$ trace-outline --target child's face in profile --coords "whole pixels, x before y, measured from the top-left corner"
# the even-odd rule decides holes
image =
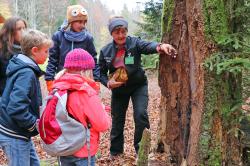
[[[71,24],[71,29],[76,32],[81,32],[85,27],[87,21],[85,20],[80,20],[78,21],[73,21]]]
[[[44,64],[48,56],[49,50],[49,46],[45,46],[47,45],[40,47],[41,48],[35,47],[33,47],[31,53],[32,51],[32,57],[34,61],[38,64]]]

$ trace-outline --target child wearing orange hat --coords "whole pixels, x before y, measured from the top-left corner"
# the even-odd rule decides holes
[[[94,58],[95,64],[95,68],[93,69],[94,79],[97,80],[99,79],[99,68],[97,64],[97,59],[96,57],[97,53],[94,45],[94,41],[92,35],[88,32],[86,28],[86,24],[88,19],[88,14],[86,10],[83,6],[79,5],[72,5],[67,8],[67,23],[54,34],[52,38],[54,45],[49,52],[49,58],[48,65],[46,69],[45,79],[47,84],[47,89],[50,91],[52,87],[54,78],[56,73],[60,71],[63,68],[66,55],[68,52],[76,48],[81,48],[85,50]]]

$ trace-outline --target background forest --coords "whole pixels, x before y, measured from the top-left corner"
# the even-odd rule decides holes
[[[32,0],[0,0],[0,13],[6,18],[16,15],[20,16],[26,19],[30,28],[38,29],[50,35],[51,35],[58,29],[65,19],[67,6],[74,4],[81,4],[87,9],[88,13],[88,19],[87,28],[91,33],[94,37],[96,46],[98,50],[111,39],[107,27],[108,19],[113,15],[121,15],[127,19],[129,23],[129,34],[135,34],[139,35],[143,38],[148,39],[152,39],[160,40],[160,23],[162,3],[161,1],[157,2],[151,1],[144,3],[138,2],[136,6],[132,9],[128,9],[127,5],[125,3],[121,11],[116,11],[106,8],[108,7],[99,0]],[[149,26],[148,27],[149,23],[145,24],[143,20],[150,21],[150,24],[155,24],[155,26]],[[146,33],[151,31],[153,33]]]
[[[143,2],[136,2],[136,5],[132,9],[128,9],[127,5],[125,3],[121,11],[115,11],[110,9],[104,4],[99,0],[24,0],[0,0],[0,13],[6,18],[17,15],[22,17],[27,20],[29,28],[37,29],[51,36],[60,26],[63,22],[66,17],[66,12],[67,6],[74,4],[81,4],[87,9],[88,13],[88,19],[87,28],[94,37],[95,47],[96,45],[97,52],[106,44],[111,40],[111,38],[107,28],[108,19],[114,15],[121,15],[126,18],[129,23],[129,35],[135,35],[141,37],[142,39],[160,41],[161,34],[161,30],[162,0],[150,0]],[[158,56],[153,55],[147,58],[143,57],[143,65],[147,68],[156,68],[158,63]]]

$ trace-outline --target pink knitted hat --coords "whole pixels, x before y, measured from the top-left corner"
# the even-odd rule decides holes
[[[67,54],[65,59],[64,68],[69,69],[79,70],[83,70],[94,69],[95,65],[95,63],[93,57],[86,51],[80,48],[76,48],[78,49],[74,49]]]

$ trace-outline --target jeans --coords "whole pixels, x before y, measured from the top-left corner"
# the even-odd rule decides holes
[[[3,150],[8,160],[8,166],[40,166],[40,162],[37,154],[34,147],[32,140],[26,141],[20,139],[14,138],[4,135],[1,132],[0,135],[0,146]]]
[[[88,166],[88,158],[81,158],[73,156],[61,156],[60,159],[61,166]],[[92,156],[91,159],[91,165],[89,166],[95,166],[95,156]]]
[[[148,103],[148,87],[147,83],[142,85],[131,87],[127,87],[127,89],[122,89],[122,91],[120,91],[116,90],[112,91],[111,106],[112,123],[111,136],[111,142],[110,151],[111,155],[116,155],[122,153],[123,153],[124,143],[124,135],[123,135],[126,113],[130,98],[132,99],[133,110],[134,110],[133,115],[135,123],[134,142],[134,146],[136,153],[138,153],[139,147],[139,142],[141,141],[143,130],[150,127],[149,124],[147,109]]]

